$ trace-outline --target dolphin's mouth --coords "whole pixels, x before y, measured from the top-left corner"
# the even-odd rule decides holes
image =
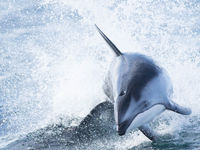
[[[118,133],[119,136],[121,136],[125,135],[126,131],[119,130]]]
[[[164,111],[165,107],[163,104],[156,104],[154,105],[153,105],[147,109],[144,110],[144,111],[137,113],[134,115],[130,117],[121,123],[117,125],[117,130],[119,135],[121,136],[125,134],[127,130],[132,129],[139,127],[144,124],[150,121],[155,117]]]
[[[121,136],[125,135],[127,129],[130,125],[132,121],[133,120],[126,120],[120,124],[117,125],[117,127],[118,135]]]
[[[120,136],[124,135],[131,124],[136,117],[141,113],[142,113],[151,108],[150,106],[148,109],[147,107],[147,109],[142,111],[138,113],[135,111],[133,113],[133,115],[132,115],[122,122],[118,124],[117,125],[117,129],[118,133]],[[143,106],[140,108],[144,107],[144,105],[140,105]]]

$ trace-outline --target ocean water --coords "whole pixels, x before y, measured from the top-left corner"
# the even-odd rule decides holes
[[[200,0],[168,0],[164,1],[156,0],[84,0],[13,0],[0,0],[0,150],[33,150],[86,149],[91,150],[95,149],[138,150],[142,149],[151,150],[167,149],[172,150],[182,149],[180,150],[200,149],[200,25]],[[97,112],[95,119],[88,116],[86,125],[83,120],[95,106],[106,100],[101,87],[109,65],[114,56],[109,48],[95,29],[94,24],[97,24],[122,52],[136,52],[144,54],[152,58],[161,66],[167,70],[172,81],[174,89],[173,100],[181,105],[192,108],[191,116],[183,116],[167,110],[163,113],[150,124],[159,134],[162,140],[154,144],[137,130],[120,137],[116,134],[112,112],[113,108],[109,106],[106,111]]]

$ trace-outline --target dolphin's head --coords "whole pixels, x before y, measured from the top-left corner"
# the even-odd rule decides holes
[[[115,119],[117,127],[117,130],[119,135],[123,135],[128,131],[135,128],[139,127],[150,121],[156,116],[158,115],[165,110],[165,109],[164,105],[160,104],[157,104],[153,105],[149,102],[146,100],[139,100],[142,102],[135,102],[135,98],[131,96],[127,95],[128,96],[123,95],[125,96],[119,96],[117,100],[115,101],[114,108]]]

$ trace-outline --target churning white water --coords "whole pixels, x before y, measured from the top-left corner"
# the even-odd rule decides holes
[[[102,90],[103,81],[109,65],[113,57],[112,52],[96,31],[94,24],[97,24],[102,30],[116,45],[123,52],[137,52],[142,53],[151,57],[161,66],[167,70],[174,86],[174,94],[172,98],[175,102],[191,108],[193,112],[191,116],[183,116],[170,112],[164,112],[152,125],[163,137],[167,134],[174,135],[176,140],[183,136],[186,141],[183,140],[183,148],[187,149],[188,135],[186,131],[196,128],[200,120],[199,116],[200,112],[200,21],[200,2],[197,0],[169,0],[165,1],[153,0],[112,0],[108,1],[104,0],[28,0],[0,0],[0,147],[5,149],[7,144],[18,139],[25,136],[29,133],[52,124],[59,124],[60,122],[66,127],[77,125],[90,111],[94,106],[105,100],[105,96]],[[95,147],[98,149],[127,149],[138,146],[140,150],[146,147],[140,144],[148,141],[148,139],[142,135],[138,130],[124,137],[113,137],[109,139],[100,138],[90,144],[87,148],[91,149]],[[197,142],[188,148],[198,148],[200,144]],[[191,137],[198,139],[197,134],[192,132]],[[162,144],[156,146],[162,149]],[[150,149],[155,146],[150,145]]]

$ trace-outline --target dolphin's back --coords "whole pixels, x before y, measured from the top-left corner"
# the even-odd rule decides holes
[[[123,76],[122,83],[122,87],[127,85],[128,82],[128,87],[127,87],[129,94],[126,95],[129,96],[133,96],[137,102],[140,99],[141,93],[146,84],[158,75],[161,70],[151,59],[146,57],[143,55],[135,53],[134,54],[128,53],[124,53],[123,55],[125,63],[125,66],[121,68],[128,68],[126,72],[122,75],[120,76]],[[114,61],[113,63],[112,61],[111,67],[105,79],[104,86],[103,85],[104,92],[112,102],[114,101],[113,88],[112,78],[117,75],[112,73],[115,71],[110,71],[115,64],[116,63],[118,62]],[[128,103],[130,102],[126,102],[126,105],[130,104]],[[119,59],[121,58],[116,58]]]
[[[143,55],[138,54],[134,54],[132,57],[128,58],[129,62],[128,60],[130,67],[129,65],[130,71],[129,70],[130,78],[130,82],[128,86],[129,91],[126,92],[131,92],[131,93],[127,95],[129,95],[134,97],[137,102],[140,99],[141,93],[144,87],[161,72],[161,70],[152,60],[148,58]],[[132,60],[129,60],[130,59]]]

